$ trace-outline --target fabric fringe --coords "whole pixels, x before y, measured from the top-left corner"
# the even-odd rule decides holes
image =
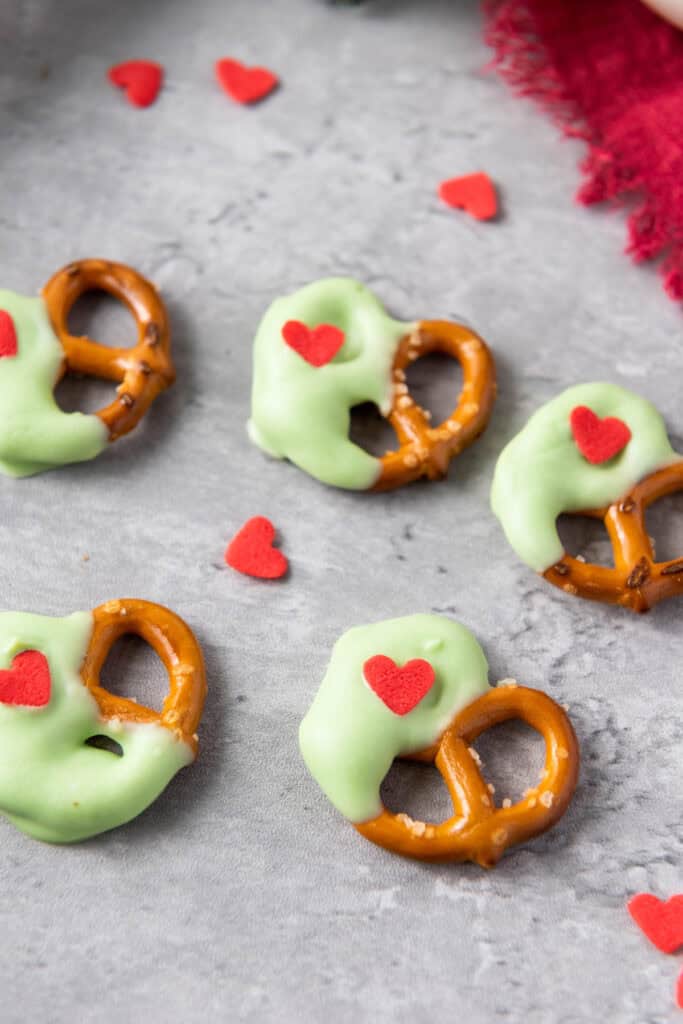
[[[589,149],[580,166],[584,179],[576,198],[582,205],[623,201],[627,196],[642,200],[629,217],[627,253],[637,262],[662,258],[661,272],[665,289],[673,300],[683,300],[683,87],[683,32],[677,32],[643,7],[642,19],[650,30],[652,48],[649,59],[653,67],[669,58],[670,68],[650,72],[653,79],[660,75],[663,81],[647,81],[649,68],[636,69],[637,87],[643,88],[642,109],[620,111],[616,139],[604,131],[605,109],[598,118],[576,97],[568,71],[572,58],[571,52],[556,60],[562,37],[555,38],[552,52],[539,29],[539,19],[547,20],[547,11],[560,0],[482,0],[487,20],[486,40],[495,53],[492,64],[518,95],[530,98],[544,109],[565,136],[582,139]],[[613,88],[627,87],[615,70]],[[620,46],[619,32],[615,30],[613,45]],[[646,82],[638,80],[637,73],[644,69]],[[598,106],[602,97],[597,90],[593,99]],[[623,0],[624,8],[637,0]],[[549,5],[541,13],[539,4]]]

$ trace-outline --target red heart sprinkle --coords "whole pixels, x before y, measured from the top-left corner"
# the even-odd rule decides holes
[[[674,895],[668,901],[664,901],[651,894],[641,893],[633,897],[627,904],[627,908],[632,918],[650,941],[663,953],[673,953],[683,945],[683,894]]]
[[[226,93],[237,102],[243,104],[251,104],[263,99],[275,89],[279,83],[278,77],[268,69],[260,67],[248,67],[235,59],[225,58],[215,62],[215,72],[217,80]]]
[[[676,987],[676,1003],[679,1008],[683,1010],[683,970],[682,968],[679,974]]]
[[[131,104],[141,108],[151,105],[157,97],[163,81],[163,67],[155,62],[140,60],[134,60],[122,63],[109,69],[108,74],[109,79],[115,86],[125,89],[127,98]]]
[[[463,209],[477,220],[489,220],[497,215],[498,207],[495,186],[487,174],[483,172],[479,172],[446,180],[439,185],[439,196],[448,206]]]
[[[231,541],[225,551],[225,560],[228,565],[242,574],[265,579],[274,579],[282,577],[288,569],[288,560],[282,552],[272,546],[276,531],[271,521],[260,515],[248,520]]]
[[[47,659],[40,651],[28,650],[19,654],[14,658],[10,669],[0,670],[0,703],[30,707],[43,707],[49,702],[51,685],[49,665]]]
[[[588,407],[578,406],[571,411],[570,418],[571,430],[576,444],[581,454],[592,464],[601,464],[613,458],[628,444],[632,436],[628,425],[620,419],[613,417],[601,419]]]
[[[332,360],[344,343],[346,334],[334,325],[326,324],[320,324],[312,329],[300,321],[290,320],[283,325],[281,333],[285,342],[310,364],[317,368],[324,366]]]
[[[373,691],[394,714],[401,716],[406,715],[415,708],[431,688],[435,679],[435,673],[431,664],[423,659],[414,659],[399,668],[391,658],[383,655],[376,655],[367,660],[363,666],[363,674],[366,681]]]
[[[18,347],[16,330],[14,321],[11,315],[5,310],[0,310],[0,357],[12,357],[17,355]]]

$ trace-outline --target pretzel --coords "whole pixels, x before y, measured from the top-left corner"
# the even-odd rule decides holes
[[[132,430],[143,416],[157,395],[173,383],[175,374],[170,352],[170,334],[167,313],[161,298],[152,284],[130,267],[104,260],[88,259],[71,263],[56,273],[44,287],[42,293],[53,329],[64,351],[64,361],[59,380],[68,373],[78,373],[119,382],[116,399],[95,414],[106,426],[111,442]],[[136,321],[138,330],[137,344],[129,348],[111,348],[86,337],[75,337],[69,332],[68,314],[80,296],[91,290],[103,290],[119,300],[129,309]]]
[[[614,558],[614,568],[584,562],[565,553],[560,561],[542,573],[545,579],[566,592],[589,599],[623,606],[642,614],[662,600],[683,594],[683,558],[657,563],[645,522],[645,510],[662,497],[683,490],[683,461],[679,461],[649,475],[619,500],[604,508],[584,511],[572,514],[603,520],[611,542]]]
[[[160,605],[137,599],[121,599],[107,602],[93,610],[93,630],[81,670],[81,679],[97,701],[103,718],[138,723],[157,723],[170,730],[190,747],[196,757],[198,747],[197,730],[202,713],[206,692],[206,680],[202,653],[190,628],[175,614]],[[100,672],[114,643],[124,634],[135,634],[147,642],[159,656],[169,675],[169,691],[160,712],[108,691],[100,685]]]
[[[402,339],[395,356],[392,370],[393,402],[387,417],[398,437],[399,449],[386,453],[381,459],[381,473],[373,491],[386,491],[425,477],[435,480],[445,477],[451,459],[473,442],[485,429],[490,418],[496,393],[496,376],[494,358],[482,338],[464,326],[446,321],[420,321],[413,332]],[[429,414],[414,402],[405,383],[407,367],[418,359],[437,350],[459,361],[463,370],[463,384],[458,403],[450,417],[437,426],[431,427]]]
[[[501,686],[479,697],[459,712],[436,745],[415,755],[410,759],[434,763],[446,782],[455,810],[454,816],[439,824],[431,825],[414,821],[404,814],[394,814],[384,808],[378,817],[355,826],[364,837],[385,848],[402,855],[422,860],[459,862],[471,860],[486,868],[494,867],[507,848],[539,835],[557,822],[568,807],[578,779],[579,751],[575,734],[567,715],[551,698],[539,691],[522,687]],[[540,784],[511,807],[495,807],[489,790],[480,773],[469,745],[484,731],[509,719],[520,719],[544,736],[546,747],[545,770]]]
[[[496,392],[494,359],[484,341],[466,326],[446,321],[405,322],[392,319],[371,290],[352,278],[328,278],[312,283],[287,296],[275,299],[263,316],[255,337],[251,413],[247,428],[251,440],[272,457],[287,459],[323,483],[350,490],[387,491],[423,477],[435,480],[445,477],[451,459],[476,439],[488,424]],[[459,361],[463,370],[463,385],[455,410],[442,424],[431,426],[429,412],[421,409],[409,392],[405,374],[409,366],[424,355],[439,351]],[[350,435],[354,407],[370,402],[392,426],[399,445],[380,458],[357,443]]]

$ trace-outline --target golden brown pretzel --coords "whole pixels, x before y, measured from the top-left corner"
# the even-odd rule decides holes
[[[93,610],[94,627],[81,671],[82,680],[96,699],[104,718],[138,722],[155,722],[171,730],[196,753],[198,744],[197,732],[206,694],[206,680],[202,653],[190,628],[174,613],[160,605],[137,599],[121,599],[107,602]],[[100,672],[113,645],[124,634],[137,634],[154,649],[168,671],[170,686],[161,713],[127,698],[110,693],[100,685]]]
[[[485,429],[489,421],[496,393],[495,364],[490,350],[480,337],[464,326],[446,321],[420,321],[414,332],[402,339],[395,357],[392,371],[393,403],[388,418],[397,435],[400,448],[384,455],[381,460],[381,474],[373,489],[377,491],[389,490],[425,476],[432,480],[446,476],[450,460],[475,440]],[[406,384],[406,368],[417,359],[434,351],[440,351],[458,360],[463,368],[463,384],[456,408],[448,419],[437,426],[431,426],[428,414],[413,401]]]
[[[606,508],[575,513],[603,520],[610,538],[614,556],[614,568],[584,562],[567,554],[558,562],[543,573],[546,580],[565,591],[586,598],[624,606],[636,612],[645,612],[663,599],[683,594],[683,557],[665,562],[656,562],[652,546],[645,523],[645,512],[648,506],[660,498],[683,489],[683,460],[648,475],[626,495]]]
[[[53,328],[64,350],[64,363],[62,374],[79,373],[120,382],[117,399],[96,413],[108,429],[110,441],[114,441],[134,428],[158,394],[174,382],[175,372],[170,353],[170,332],[166,309],[154,286],[134,270],[124,265],[97,259],[88,259],[74,262],[58,271],[45,285],[42,293]],[[105,291],[124,303],[135,318],[138,330],[137,344],[129,348],[111,348],[85,337],[75,337],[69,333],[67,315],[82,294],[93,290]]]
[[[416,760],[434,762],[447,785],[455,810],[454,816],[439,824],[417,823],[404,814],[394,814],[385,809],[376,819],[355,826],[364,837],[381,846],[406,856],[431,861],[473,861],[484,867],[494,867],[507,848],[525,841],[547,830],[563,815],[572,797],[578,777],[579,751],[575,733],[563,709],[544,693],[523,687],[501,686],[478,698],[460,712],[435,746],[414,756]],[[544,736],[546,747],[545,769],[540,784],[526,793],[522,800],[508,807],[496,807],[470,750],[470,745],[485,729],[510,719],[521,719]]]

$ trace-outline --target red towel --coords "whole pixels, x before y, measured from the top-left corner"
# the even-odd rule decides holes
[[[628,252],[638,261],[661,257],[665,288],[673,299],[683,300],[683,33],[664,21],[638,0],[484,0],[488,18],[487,40],[495,51],[494,63],[517,91],[542,103],[567,135],[584,139],[590,148],[582,166],[586,178],[577,196],[584,205],[609,200],[625,200],[635,204],[629,219]]]

